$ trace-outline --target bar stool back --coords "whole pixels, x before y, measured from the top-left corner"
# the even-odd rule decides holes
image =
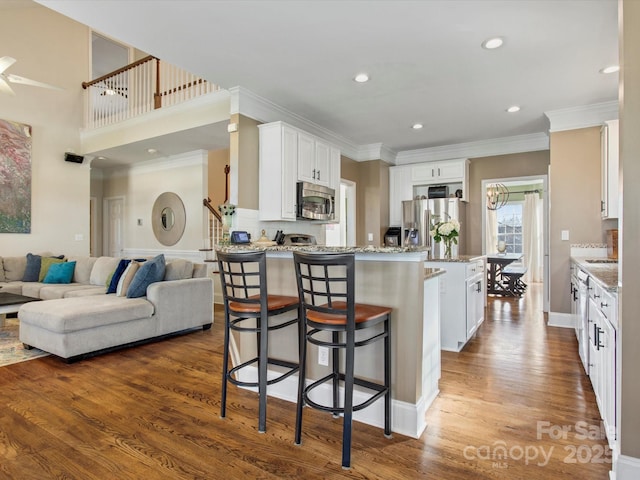
[[[283,380],[299,370],[298,363],[269,357],[268,344],[269,332],[296,324],[301,328],[297,318],[291,319],[274,319],[277,315],[298,309],[298,297],[267,294],[266,258],[265,251],[257,252],[225,253],[217,252],[218,263],[224,302],[225,316],[225,331],[223,359],[221,414],[223,419],[226,415],[227,382],[243,387],[257,387],[259,396],[259,433],[266,431],[266,404],[267,386]],[[229,348],[231,331],[255,333],[256,337],[256,356],[229,369]],[[258,381],[243,381],[238,379],[241,369],[258,364]],[[284,371],[274,378],[267,380],[267,368],[269,364],[284,367]]]
[[[351,453],[352,413],[370,405],[379,398],[384,397],[384,435],[390,438],[391,434],[391,333],[390,328],[391,308],[355,303],[355,254],[321,254],[293,252],[303,328],[300,339],[301,348],[295,443],[301,445],[302,415],[304,405],[332,413],[334,417],[343,414],[342,468],[350,468]],[[354,377],[355,349],[382,340],[384,344],[384,383],[379,383]],[[331,373],[306,386],[306,342],[331,349]],[[310,399],[310,392],[329,381],[332,388],[332,401],[329,406]],[[364,388],[368,394],[368,399],[357,405],[353,405],[353,394],[354,384]],[[340,349],[345,351],[345,363],[343,370],[340,364]],[[382,327],[369,332],[360,332],[381,324]],[[340,387],[342,383],[345,392],[340,399]],[[356,330],[359,334],[356,340]]]

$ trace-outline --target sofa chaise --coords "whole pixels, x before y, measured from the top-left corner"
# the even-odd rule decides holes
[[[0,257],[0,290],[43,299],[21,305],[18,315],[20,323],[19,339],[27,348],[35,347],[51,353],[70,362],[95,354],[192,330],[210,328],[213,320],[213,279],[206,277],[206,266],[181,259],[168,260],[163,271],[163,278],[146,286],[146,294],[135,299],[107,292],[110,277],[122,259],[111,257],[70,257],[66,260],[76,262],[72,282],[65,284],[54,284],[23,281],[26,262],[20,257]]]

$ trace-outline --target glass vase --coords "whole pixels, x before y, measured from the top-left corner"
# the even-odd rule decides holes
[[[443,239],[445,247],[444,257],[448,259],[452,258],[452,240],[447,238]]]

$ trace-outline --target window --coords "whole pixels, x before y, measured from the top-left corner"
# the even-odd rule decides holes
[[[497,210],[498,233],[497,238],[498,241],[504,241],[507,247],[506,253],[523,253],[522,230],[522,215],[523,203],[519,202],[512,202]]]

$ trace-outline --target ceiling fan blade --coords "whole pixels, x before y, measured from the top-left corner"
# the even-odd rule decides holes
[[[0,73],[3,73],[5,70],[16,62],[16,59],[13,58],[8,56],[5,56],[0,58]]]
[[[15,96],[15,93],[10,87],[4,79],[5,78],[0,77],[0,92],[3,93],[13,95]]]
[[[58,90],[63,90],[62,88],[49,84],[42,82],[37,81],[23,77],[11,74],[5,74],[4,76],[9,82],[13,83],[26,85],[46,88]]]

